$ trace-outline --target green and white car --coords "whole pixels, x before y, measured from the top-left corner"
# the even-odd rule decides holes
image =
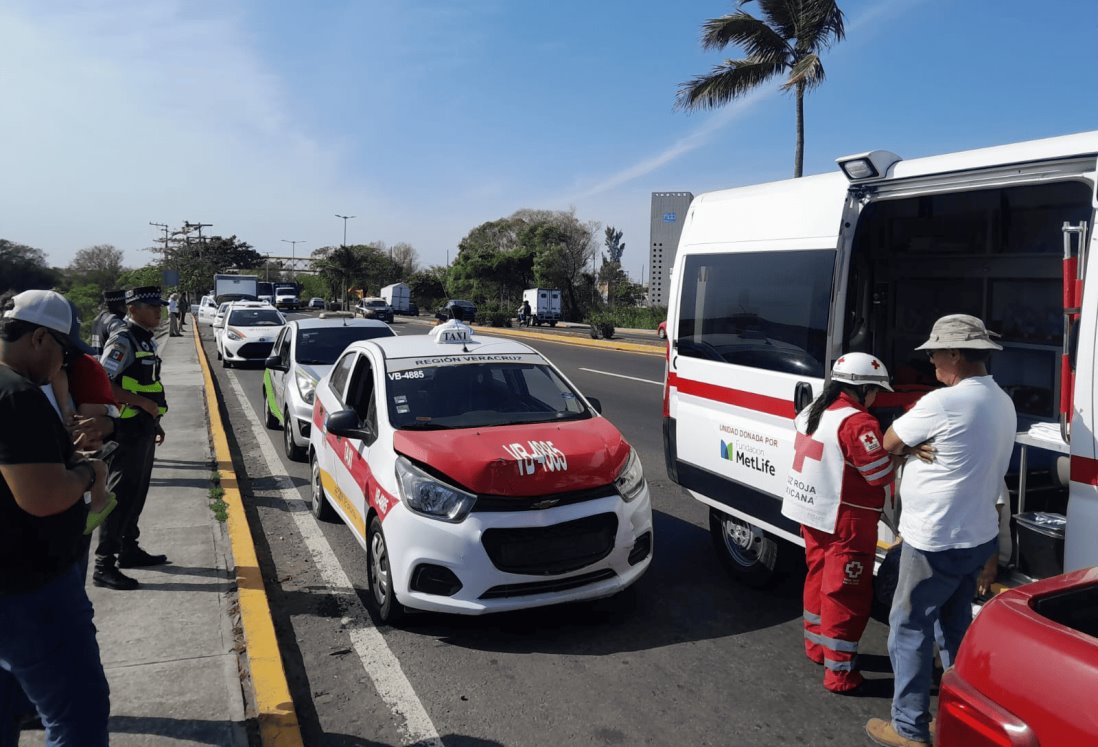
[[[319,317],[291,321],[281,330],[267,359],[263,382],[263,395],[265,403],[265,425],[271,429],[283,428],[285,453],[292,461],[304,461],[309,440],[316,382],[328,373],[337,359],[347,346],[356,341],[394,336],[393,330],[382,321],[329,316],[323,313]]]

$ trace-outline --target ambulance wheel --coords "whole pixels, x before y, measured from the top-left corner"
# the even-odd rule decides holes
[[[371,518],[367,538],[369,592],[367,596],[369,609],[376,622],[383,624],[394,625],[400,622],[404,614],[404,608],[396,598],[393,588],[389,554],[380,519],[376,515]]]
[[[312,514],[320,521],[330,522],[336,519],[335,513],[325,496],[321,480],[319,464],[314,453],[311,460],[311,475],[310,508]]]
[[[261,396],[265,412],[265,425],[267,429],[273,430],[277,430],[281,425],[275,415],[272,411],[270,403],[268,399],[266,383],[261,386]]]
[[[739,518],[711,508],[710,513],[710,529],[714,547],[723,566],[733,578],[753,588],[763,588],[775,582],[778,577],[779,541],[761,529]]]
[[[283,414],[284,450],[287,457],[292,461],[302,462],[305,461],[306,454],[304,448],[296,445],[293,434],[294,428],[287,409]]]

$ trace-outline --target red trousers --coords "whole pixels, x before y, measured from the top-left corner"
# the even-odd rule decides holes
[[[840,508],[834,534],[803,526],[801,532],[806,544],[807,575],[803,594],[805,653],[813,661],[824,666],[824,687],[836,693],[852,689],[861,684],[863,676],[852,666],[859,642],[868,621],[872,600],[874,566],[879,512],[842,504]]]

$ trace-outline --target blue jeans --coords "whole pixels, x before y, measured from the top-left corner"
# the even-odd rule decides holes
[[[99,747],[108,745],[109,689],[102,665],[93,622],[93,611],[75,563],[68,571],[35,590],[20,594],[0,595],[0,747],[14,747],[18,742],[17,719],[27,711],[28,697],[45,725],[47,747]]]
[[[955,661],[958,648],[972,620],[971,604],[974,599],[979,572],[997,547],[997,538],[975,548],[953,549],[936,552],[924,552],[904,543],[901,552],[898,582],[889,619],[890,628],[888,647],[895,678],[892,720],[896,732],[909,739],[930,741],[930,697],[933,669],[934,643],[938,643],[944,667],[948,667]]]

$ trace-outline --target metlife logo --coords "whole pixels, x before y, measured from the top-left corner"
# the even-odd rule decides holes
[[[776,467],[764,454],[763,450],[753,445],[745,446],[741,444],[738,448],[734,442],[726,442],[721,438],[720,445],[720,453],[721,459],[730,461],[746,468],[772,476],[776,475]]]

